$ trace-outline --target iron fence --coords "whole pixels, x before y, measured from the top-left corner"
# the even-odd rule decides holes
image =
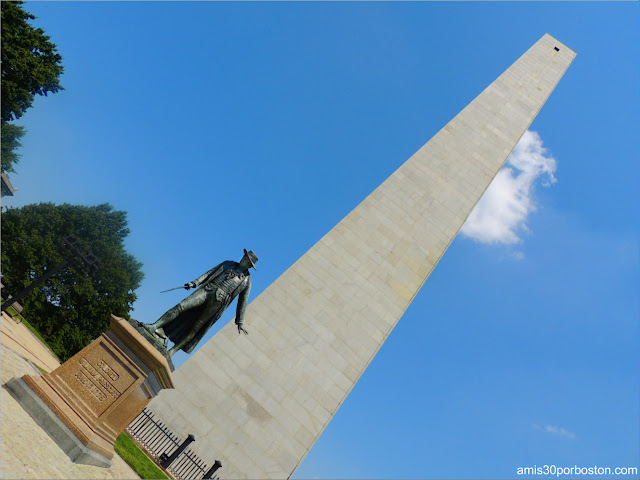
[[[169,430],[167,426],[154,415],[149,409],[145,408],[131,423],[126,430],[144,449],[153,460],[159,465],[166,464],[171,455],[185,443],[190,443],[189,439],[183,440]],[[221,465],[218,461],[210,465],[205,462],[193,451],[187,447],[167,466],[163,466],[171,475],[180,480],[194,480],[205,479],[220,480],[214,473]]]

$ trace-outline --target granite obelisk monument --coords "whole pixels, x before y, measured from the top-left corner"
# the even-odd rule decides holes
[[[253,301],[246,310],[245,321],[251,335],[239,335],[231,322],[174,372],[175,390],[164,391],[148,405],[177,435],[194,434],[197,439],[192,448],[204,456],[220,458],[223,466],[217,473],[222,478],[289,478],[307,454],[414,298],[484,192],[575,57],[575,52],[546,34],[501,75]]]

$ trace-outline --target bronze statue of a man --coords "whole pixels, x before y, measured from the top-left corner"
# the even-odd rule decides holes
[[[245,310],[251,286],[249,268],[254,268],[258,258],[254,252],[245,250],[244,255],[239,263],[234,261],[225,261],[205,273],[193,281],[184,285],[184,289],[197,288],[192,294],[170,309],[154,323],[144,326],[148,331],[163,338],[167,337],[175,343],[168,353],[170,357],[180,349],[187,353],[191,353],[200,340],[220,317],[236,296],[239,296],[237,306],[235,322],[239,333],[247,333],[243,326]]]

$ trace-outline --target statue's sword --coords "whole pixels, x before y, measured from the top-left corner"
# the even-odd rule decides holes
[[[163,293],[171,291],[180,289],[184,289],[185,288],[184,284],[183,286],[181,286],[173,288],[168,289],[160,292],[161,293]]]

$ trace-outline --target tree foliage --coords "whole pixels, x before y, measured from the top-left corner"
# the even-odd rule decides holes
[[[1,47],[2,70],[1,117],[3,123],[20,118],[31,105],[36,94],[45,96],[50,92],[55,93],[62,89],[58,79],[63,72],[62,57],[57,52],[57,48],[41,28],[34,28],[28,21],[37,18],[22,8],[22,1],[1,1],[1,8]]]
[[[0,131],[1,135],[0,146],[0,152],[1,168],[3,172],[14,172],[14,165],[19,162],[20,154],[17,153],[17,150],[21,145],[20,139],[25,135],[24,127],[7,123],[3,123]]]
[[[62,58],[54,44],[41,28],[35,28],[28,23],[36,17],[22,9],[23,1],[1,1],[1,8],[1,123],[1,147],[0,155],[2,172],[14,172],[14,165],[20,160],[16,150],[20,147],[20,140],[24,133],[24,128],[7,122],[19,119],[32,104],[36,94],[46,96],[49,92],[55,93],[63,89],[59,82],[59,77],[63,74]]]
[[[92,278],[84,278],[70,267],[57,274],[37,289],[22,298],[23,314],[42,335],[60,358],[64,361],[84,347],[108,328],[111,314],[127,318],[136,296],[134,290],[138,288],[143,277],[141,270],[142,264],[124,250],[124,239],[129,233],[125,212],[114,210],[111,205],[106,204],[95,206],[55,205],[51,203],[42,203],[9,210],[2,215],[2,238],[1,253],[3,280],[7,291],[15,294],[63,260],[59,245],[62,238],[71,233],[77,237],[84,248],[93,252],[100,261],[99,269]]]

